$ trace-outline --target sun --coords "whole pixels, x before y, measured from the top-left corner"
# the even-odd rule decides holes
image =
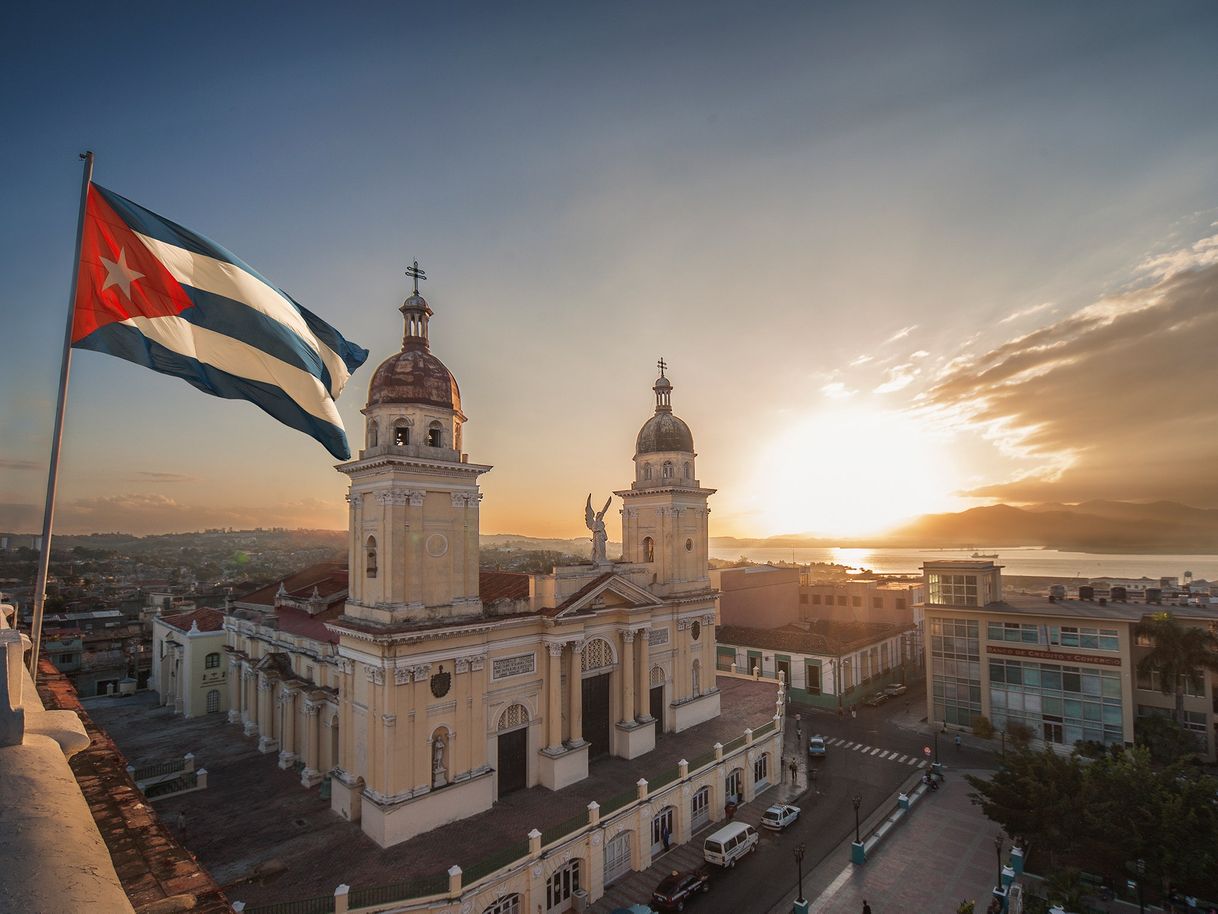
[[[962,502],[953,494],[959,487],[950,439],[906,415],[855,404],[811,413],[780,430],[758,456],[750,491],[755,494],[756,522],[767,534],[808,533],[823,536],[855,537],[881,533],[916,515],[957,509]]]

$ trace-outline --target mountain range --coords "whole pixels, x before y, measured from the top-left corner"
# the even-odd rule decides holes
[[[1218,553],[1218,509],[1205,509],[1168,501],[1144,503],[1098,500],[1074,504],[994,505],[969,509],[962,512],[924,515],[884,535],[851,542],[801,535],[786,535],[757,540],[712,538],[717,547],[793,547],[846,546],[942,548],[1037,546],[1068,551],[1115,553]]]

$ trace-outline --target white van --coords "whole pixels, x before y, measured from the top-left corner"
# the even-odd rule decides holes
[[[759,841],[759,835],[752,826],[742,823],[732,823],[718,830],[704,840],[704,859],[709,863],[729,868],[734,866],[737,860],[755,849]]]

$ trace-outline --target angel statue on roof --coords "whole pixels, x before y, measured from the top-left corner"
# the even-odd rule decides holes
[[[611,495],[600,512],[594,512],[591,501],[591,493],[587,500],[585,518],[587,527],[592,533],[592,561],[597,564],[604,564],[608,561],[606,555],[607,534],[604,520],[604,516],[613,500]]]

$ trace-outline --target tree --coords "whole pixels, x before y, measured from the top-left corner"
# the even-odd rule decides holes
[[[1160,611],[1135,625],[1135,635],[1150,637],[1153,648],[1138,662],[1137,669],[1140,676],[1150,677],[1155,670],[1160,676],[1159,685],[1163,695],[1175,695],[1174,720],[1182,724],[1185,687],[1189,679],[1197,677],[1203,670],[1218,671],[1218,636],[1201,628],[1182,626],[1169,611]]]
[[[1136,717],[1134,723],[1135,740],[1138,745],[1147,749],[1153,762],[1164,765],[1173,763],[1198,753],[1199,748],[1197,735],[1187,730],[1170,717],[1155,715]]]
[[[1003,826],[1006,833],[1024,839],[1025,850],[1034,845],[1048,854],[1050,867],[1056,869],[1056,856],[1076,843],[1081,836],[1084,769],[1076,756],[1060,756],[1047,746],[1043,751],[1037,752],[1021,749],[1007,755],[1004,762],[989,780],[970,775],[965,777],[973,789],[970,798],[980,806],[987,817]]]

